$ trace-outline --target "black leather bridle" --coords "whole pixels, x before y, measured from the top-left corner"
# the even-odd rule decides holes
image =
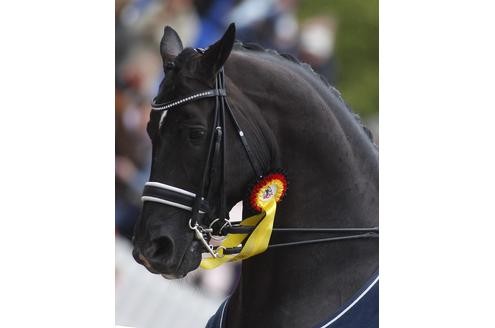
[[[224,236],[228,234],[249,234],[256,228],[231,224],[226,207],[225,182],[225,172],[226,116],[229,116],[246,153],[256,178],[261,178],[263,174],[262,166],[255,158],[244,133],[235,117],[227,99],[227,95],[223,67],[218,73],[215,80],[215,88],[199,92],[187,97],[163,103],[152,102],[152,111],[164,111],[176,109],[185,104],[207,98],[215,98],[215,104],[211,136],[209,142],[209,147],[203,168],[203,172],[199,192],[195,193],[163,183],[150,181],[145,184],[142,201],[154,202],[176,207],[191,212],[191,217],[189,221],[189,228],[194,231],[196,237],[213,257],[218,257],[217,248],[209,244],[210,239],[216,236]],[[292,246],[346,240],[369,238],[378,238],[378,227],[371,228],[273,228],[274,233],[327,233],[336,234],[341,236],[274,244],[270,244],[268,248]],[[212,219],[213,214],[208,202],[214,192],[218,197],[217,218]],[[222,254],[235,254],[241,252],[242,246],[231,248],[224,248]],[[210,225],[205,225],[204,220],[210,218]],[[216,181],[219,189],[214,190]]]

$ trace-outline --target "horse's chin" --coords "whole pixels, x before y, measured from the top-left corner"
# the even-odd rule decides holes
[[[161,274],[161,276],[168,280],[172,280],[184,278],[187,274],[187,273],[183,275],[167,274]]]

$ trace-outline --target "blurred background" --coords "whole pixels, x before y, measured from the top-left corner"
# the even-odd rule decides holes
[[[291,54],[310,65],[340,91],[346,101],[372,131],[378,145],[378,0],[146,0],[116,0],[115,13],[116,80],[115,87],[115,121],[116,241],[116,324],[140,328],[157,327],[202,327],[235,285],[239,270],[238,264],[230,264],[211,271],[198,270],[179,281],[170,281],[150,273],[132,260],[130,240],[133,228],[140,211],[140,194],[149,174],[151,155],[151,145],[146,134],[146,127],[152,99],[163,76],[159,45],[165,25],[170,25],[178,32],[185,46],[205,48],[221,36],[230,22],[236,22],[237,39],[259,43],[264,47]],[[235,208],[231,217],[239,217],[239,208]]]

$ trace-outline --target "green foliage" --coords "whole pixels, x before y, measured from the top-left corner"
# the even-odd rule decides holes
[[[378,114],[378,0],[302,0],[300,4],[299,17],[302,21],[313,16],[332,15],[337,18],[338,24],[335,53],[335,57],[337,65],[337,87],[342,93],[344,98],[354,111],[364,116]]]

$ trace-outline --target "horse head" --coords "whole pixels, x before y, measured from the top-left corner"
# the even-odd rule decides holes
[[[193,229],[198,222],[206,227],[216,218],[223,218],[232,207],[243,198],[245,187],[254,176],[248,156],[233,127],[234,121],[218,109],[225,103],[219,103],[219,96],[225,96],[225,88],[219,76],[230,54],[234,45],[235,27],[231,24],[221,39],[205,50],[188,48],[184,49],[177,33],[170,26],[165,28],[160,48],[165,75],[154,103],[147,129],[153,148],[150,181],[145,188],[143,209],[135,228],[133,256],[151,272],[161,274],[167,278],[180,278],[198,267],[206,244],[194,237],[200,232]],[[251,133],[248,128],[245,133]],[[226,168],[223,163],[229,163]]]

